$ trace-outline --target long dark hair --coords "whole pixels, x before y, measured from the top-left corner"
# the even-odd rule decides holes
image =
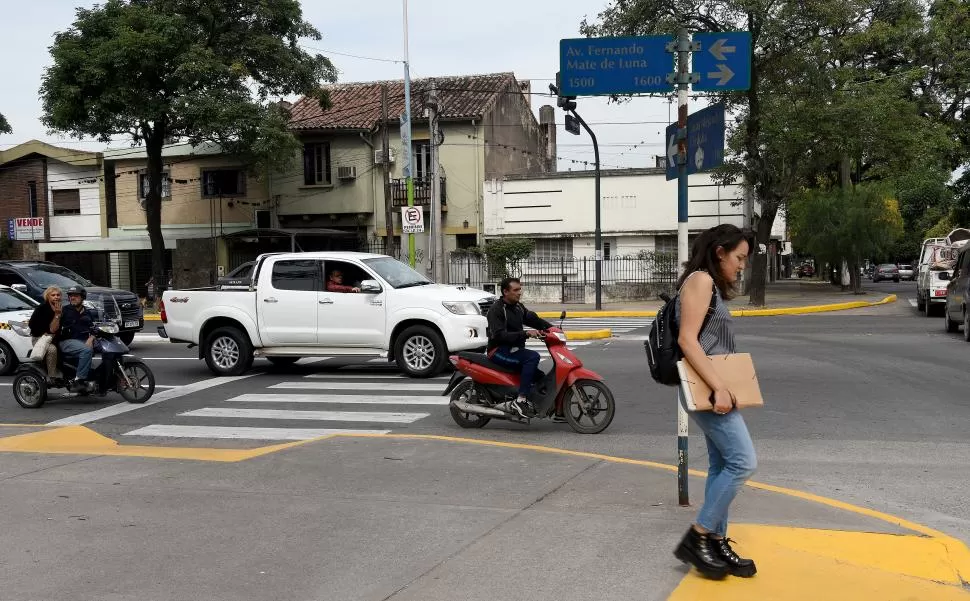
[[[713,279],[715,284],[724,298],[733,298],[737,293],[735,281],[728,281],[723,275],[719,265],[720,261],[717,255],[717,248],[723,248],[725,252],[732,252],[743,242],[747,241],[752,255],[755,248],[752,235],[731,224],[723,224],[706,230],[697,237],[691,246],[689,259],[684,265],[684,271],[677,284],[677,289],[681,288],[689,275],[697,271],[707,272]]]

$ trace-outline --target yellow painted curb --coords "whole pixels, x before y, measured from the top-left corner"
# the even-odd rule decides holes
[[[565,334],[568,340],[590,340],[612,338],[612,329],[601,329],[599,330],[588,330],[566,331]]]
[[[857,301],[842,303],[781,308],[749,309],[738,309],[730,311],[732,316],[739,317],[794,315],[839,311],[853,309],[879,306],[898,301],[896,295],[889,295],[879,301]],[[656,317],[657,311],[637,311],[633,310],[615,311],[579,311],[571,312],[567,310],[567,318],[603,318],[632,317]],[[539,312],[538,315],[543,318],[559,318],[561,312]]]
[[[159,315],[155,314],[146,314],[142,317],[146,322],[149,321],[159,321],[161,320]]]

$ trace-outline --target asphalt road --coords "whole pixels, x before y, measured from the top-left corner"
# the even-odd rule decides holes
[[[874,289],[900,294],[897,303],[878,308],[817,315],[736,319],[739,348],[754,355],[767,406],[745,412],[760,454],[759,481],[800,489],[904,516],[970,541],[970,520],[966,515],[970,450],[966,432],[970,417],[965,375],[970,344],[943,331],[942,318],[924,319],[911,304],[913,283],[871,285]],[[615,420],[606,432],[591,437],[574,434],[567,425],[541,421],[528,426],[494,421],[481,430],[462,430],[453,423],[441,393],[447,380],[416,381],[399,377],[394,367],[382,364],[348,365],[345,359],[328,359],[280,370],[259,359],[249,376],[217,380],[186,348],[141,336],[132,347],[155,370],[158,402],[144,407],[126,405],[114,397],[52,399],[42,410],[23,410],[12,400],[8,378],[0,378],[0,423],[82,423],[125,444],[248,448],[280,441],[314,437],[331,430],[439,434],[538,444],[672,463],[676,462],[675,392],[654,384],[647,375],[642,343],[649,320],[626,325],[613,340],[571,344],[587,366],[604,374],[619,404]],[[704,444],[695,427],[691,437],[691,467],[706,468]]]

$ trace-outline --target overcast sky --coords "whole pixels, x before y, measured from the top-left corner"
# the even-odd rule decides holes
[[[580,36],[578,30],[584,15],[594,18],[608,0],[495,0],[473,3],[463,0],[409,0],[409,41],[412,78],[511,71],[521,80],[531,79],[533,92],[546,93],[558,69],[559,39]],[[73,20],[75,6],[91,6],[97,3],[84,0],[33,0],[17,3],[17,10],[5,10],[0,30],[0,112],[6,116],[15,132],[0,136],[0,149],[35,138],[74,148],[101,150],[104,145],[74,141],[57,135],[49,135],[40,123],[41,105],[37,98],[42,72],[50,62],[48,49],[56,31],[67,29]],[[304,45],[323,50],[339,69],[341,82],[403,78],[403,56],[403,9],[401,0],[355,0],[348,2],[303,2],[304,17],[316,26],[324,37],[318,41],[306,40]],[[609,104],[605,98],[580,98],[579,111],[599,136],[603,167],[653,166],[653,155],[664,154],[663,131],[669,116],[676,115],[676,106],[671,107],[665,99],[640,97],[623,104]],[[592,148],[588,137],[568,134],[559,126],[560,169],[585,169],[584,165],[573,165],[568,159],[592,161]],[[555,99],[534,93],[533,107],[537,115],[541,104],[555,104]],[[563,112],[557,109],[557,122],[563,123]],[[345,54],[386,60],[371,60],[352,57]]]

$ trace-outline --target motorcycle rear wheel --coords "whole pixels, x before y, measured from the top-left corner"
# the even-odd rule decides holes
[[[467,380],[457,385],[450,398],[449,410],[454,420],[460,427],[470,429],[481,428],[487,424],[491,419],[490,417],[462,412],[453,404],[457,401],[468,403],[472,403],[472,382]]]
[[[47,387],[47,383],[44,378],[33,372],[28,371],[17,374],[12,383],[14,397],[18,404],[27,409],[36,409],[42,407],[47,399],[48,392]]]
[[[606,429],[612,421],[615,414],[615,400],[609,388],[604,382],[593,380],[579,380],[567,390],[563,403],[563,413],[566,421],[575,432],[583,434],[596,434]]]

